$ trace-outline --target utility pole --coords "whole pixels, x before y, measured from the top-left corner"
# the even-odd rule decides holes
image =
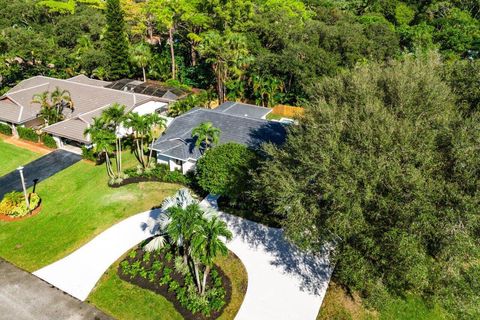
[[[23,190],[24,195],[26,203],[27,209],[28,212],[30,208],[29,200],[27,194],[25,182],[23,172],[24,167],[22,166],[21,166],[16,169],[19,171],[21,179]]]

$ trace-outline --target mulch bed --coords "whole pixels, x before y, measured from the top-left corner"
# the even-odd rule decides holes
[[[208,317],[199,312],[194,314],[182,306],[177,299],[175,293],[168,291],[168,285],[160,285],[159,282],[163,272],[158,272],[154,281],[152,282],[138,275],[132,278],[130,276],[123,273],[121,266],[118,267],[117,274],[121,279],[128,282],[161,295],[171,302],[179,313],[187,320],[207,320],[216,319],[220,316],[231,301],[232,291],[232,285],[230,280],[223,271],[217,266],[214,267],[217,271],[222,280],[223,287],[226,292],[224,305],[218,312],[212,312],[210,316]],[[181,286],[184,283],[183,276],[175,271],[173,258],[169,263],[165,260],[162,253],[160,258],[165,267],[167,267],[173,270],[171,274],[172,279],[177,281]],[[142,261],[145,251],[141,248],[137,248],[135,251],[137,252],[136,257],[132,259],[128,255],[125,259],[131,263],[137,261]],[[154,259],[151,258],[149,262],[141,264],[146,268],[150,268]],[[212,286],[211,279],[211,275],[207,281],[210,287]]]
[[[41,205],[40,205],[30,213],[27,215],[20,217],[14,217],[0,214],[0,220],[3,221],[9,222],[16,221],[20,221],[29,218],[38,214],[42,210]]]

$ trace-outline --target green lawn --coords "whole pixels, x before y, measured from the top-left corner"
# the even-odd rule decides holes
[[[42,199],[42,210],[38,215],[21,221],[11,222],[0,222],[0,256],[20,267],[30,271],[34,271],[67,255],[115,223],[135,214],[149,209],[160,204],[166,196],[172,195],[178,190],[179,186],[174,184],[152,182],[129,185],[115,189],[107,187],[107,178],[104,165],[98,166],[86,161],[81,161],[76,164],[41,182],[37,186],[36,191]],[[126,165],[133,165],[135,161],[127,156],[125,160]]]
[[[24,165],[41,156],[40,154],[21,148],[15,146],[4,142],[0,139],[0,176],[2,176],[17,168],[19,165]]]
[[[98,308],[117,319],[126,320],[130,320],[183,319],[170,302],[162,296],[145,289],[138,287],[120,279],[117,275],[118,264],[124,258],[121,258],[113,265],[97,284],[95,288],[89,296],[87,301],[93,304]],[[219,319],[224,320],[233,320],[238,311],[244,298],[247,287],[248,280],[246,271],[243,265],[238,258],[231,254],[227,257],[217,258],[216,262],[232,281],[232,298],[230,303],[225,309]]]

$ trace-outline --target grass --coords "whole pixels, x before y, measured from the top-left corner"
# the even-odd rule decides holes
[[[179,189],[179,185],[155,182],[133,184],[114,189],[107,186],[107,177],[104,165],[96,166],[91,162],[81,161],[40,183],[36,186],[36,191],[42,199],[42,211],[37,215],[21,221],[11,222],[0,222],[0,256],[16,265],[29,271],[34,271],[59,259],[69,254],[115,223],[135,214],[159,205],[165,197],[172,195]],[[126,167],[135,163],[131,155],[126,155],[124,162]]]
[[[88,301],[106,313],[118,319],[126,320],[183,319],[170,302],[162,296],[145,289],[138,287],[120,279],[117,275],[118,264],[124,258],[122,257],[113,265],[109,269],[106,273],[100,280],[88,298]],[[229,320],[234,318],[239,309],[246,291],[248,279],[246,271],[239,259],[235,257],[230,253],[227,257],[218,258],[216,262],[232,281],[232,298],[230,304],[225,308],[224,313],[217,319]]]
[[[386,301],[379,310],[369,310],[363,305],[361,300],[356,294],[350,295],[340,286],[332,281],[330,284],[316,320],[409,320],[413,319],[418,320],[443,320],[450,319],[449,315],[440,307],[437,305],[430,307],[419,297],[413,296],[409,296],[404,299],[397,298]]]
[[[41,156],[40,154],[31,151],[26,149],[20,148],[10,144],[4,142],[0,139],[0,176],[2,176],[17,168],[18,166],[27,164],[32,161]]]
[[[281,120],[283,118],[287,118],[284,116],[271,113],[269,113],[266,117],[267,120]]]

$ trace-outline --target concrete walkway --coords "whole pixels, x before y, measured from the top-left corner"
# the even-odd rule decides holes
[[[246,295],[235,320],[267,319],[297,319],[314,320],[317,316],[328,286],[333,269],[328,262],[327,253],[323,256],[314,256],[300,251],[286,240],[281,229],[272,228],[229,214],[221,213],[221,217],[228,225],[233,234],[233,239],[226,246],[241,259],[248,273],[248,285]],[[200,203],[205,207],[218,208],[216,198],[209,196]]]
[[[248,274],[248,286],[245,298],[236,319],[290,319],[315,320],[328,285],[332,270],[325,257],[308,255],[298,250],[284,239],[282,230],[266,227],[257,223],[227,214],[221,213],[222,219],[227,222],[234,236],[233,240],[226,245],[243,261]],[[34,274],[79,299],[85,300],[97,282],[110,265],[131,248],[152,235],[146,229],[146,223],[150,217],[158,216],[160,210],[153,210],[135,215],[113,226],[70,255],[33,273]],[[209,196],[200,205],[217,207],[216,199]]]
[[[160,210],[151,210],[130,217],[116,224],[100,234],[92,240],[68,256],[49,265],[33,273],[33,274],[82,301],[86,300],[89,294],[105,271],[126,252],[142,241],[152,236],[144,226],[149,217],[160,214]]]
[[[63,320],[106,320],[111,318],[107,316],[92,306],[85,303],[81,302],[26,272],[0,259],[0,320],[50,320],[54,319]]]
[[[39,182],[48,178],[81,160],[81,156],[64,150],[56,150],[35,160],[25,165],[23,171],[27,188],[28,188]],[[4,194],[13,191],[21,191],[22,189],[20,177],[18,172],[15,170],[0,178],[0,199],[3,198]]]

